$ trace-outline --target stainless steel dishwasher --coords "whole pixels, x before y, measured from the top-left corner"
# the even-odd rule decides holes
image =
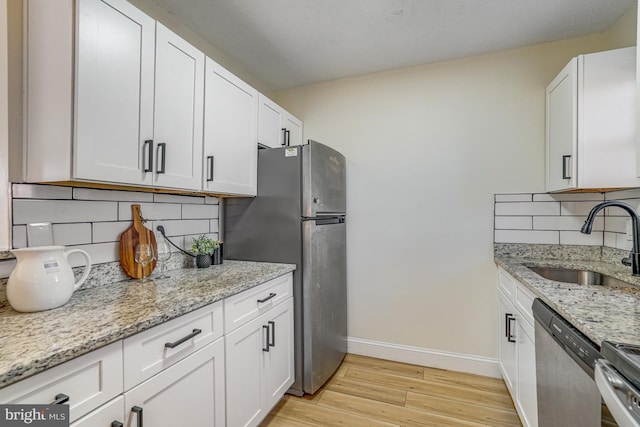
[[[532,307],[535,321],[535,346],[538,407],[538,423],[540,427],[588,427],[617,426],[606,406],[602,404],[601,396],[594,380],[594,368],[596,360],[601,358],[600,348],[539,299],[535,299]]]

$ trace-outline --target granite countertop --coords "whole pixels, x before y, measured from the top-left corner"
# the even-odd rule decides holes
[[[145,283],[139,280],[128,280],[76,291],[64,306],[51,310],[33,313],[18,313],[7,304],[0,304],[0,388],[111,343],[147,329],[295,270],[295,265],[226,260],[223,264],[204,269],[187,268],[168,271],[170,278],[151,280]]]
[[[605,340],[636,344],[640,345],[640,277],[631,276],[629,268],[617,262],[601,260],[586,260],[566,258],[553,259],[534,257],[518,257],[496,254],[494,258],[497,265],[502,267],[543,301],[599,346]],[[548,280],[531,271],[527,266],[559,267],[590,270],[609,275],[629,283],[630,287],[609,287],[594,285],[578,285]]]

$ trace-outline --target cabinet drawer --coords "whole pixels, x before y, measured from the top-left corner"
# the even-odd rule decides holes
[[[225,322],[225,333],[229,332],[257,317],[262,313],[279,304],[279,303],[292,296],[292,273],[287,274],[245,291],[230,297],[224,300]]]
[[[499,268],[499,287],[503,292],[507,298],[513,301],[515,300],[516,288],[516,282],[514,278],[501,268]]]
[[[516,307],[523,315],[524,319],[528,321],[530,325],[534,325],[534,320],[532,310],[532,305],[535,298],[534,294],[530,291],[522,284],[518,283],[516,289],[516,298],[515,303]]]
[[[124,386],[126,391],[217,339],[223,335],[223,302],[219,301],[215,303],[194,311],[128,338],[124,339]],[[168,344],[177,344],[172,349]],[[189,338],[180,343],[180,341],[188,337]]]
[[[69,426],[72,427],[108,427],[112,425],[112,422],[117,421],[124,423],[124,396],[120,396],[81,418]]]
[[[123,389],[122,350],[122,343],[119,341],[99,349],[11,385],[0,390],[0,403],[7,404],[48,404],[53,402],[58,394],[64,394],[69,396],[70,421],[72,422],[122,393]]]

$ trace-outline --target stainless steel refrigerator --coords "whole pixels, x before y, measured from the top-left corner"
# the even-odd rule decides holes
[[[294,394],[315,393],[338,368],[346,352],[347,316],[346,265],[346,215],[345,159],[343,155],[328,146],[309,140],[308,144],[302,146],[262,149],[258,151],[258,196],[252,199],[231,198],[226,200],[224,229],[225,258],[259,261],[291,263],[298,265],[293,275],[294,302],[295,366],[296,376],[294,384],[289,392]]]

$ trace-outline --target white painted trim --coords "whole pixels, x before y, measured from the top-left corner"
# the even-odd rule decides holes
[[[457,371],[498,378],[502,378],[499,368],[498,360],[494,358],[450,352],[376,341],[347,337],[347,349],[348,353],[378,358],[429,367]]]

